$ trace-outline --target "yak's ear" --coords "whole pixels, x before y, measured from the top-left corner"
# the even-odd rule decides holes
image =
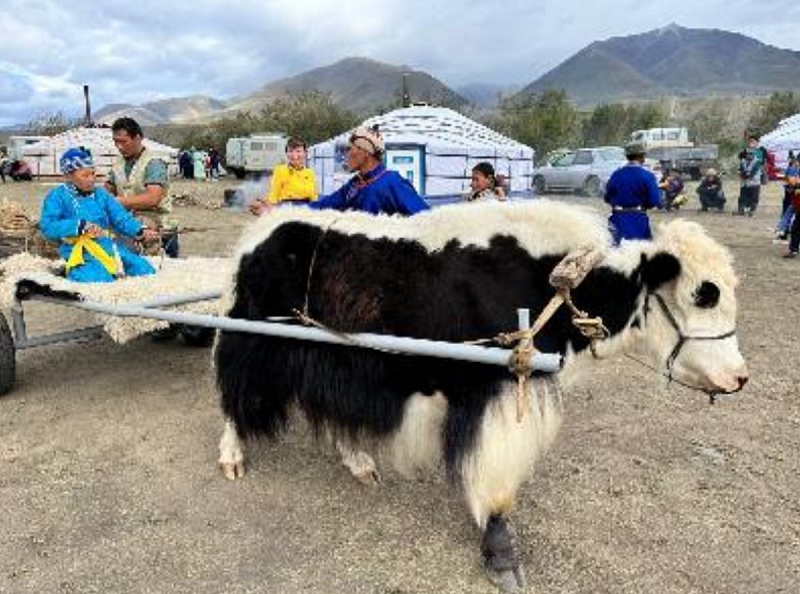
[[[650,258],[643,254],[641,258],[641,275],[642,281],[649,291],[653,291],[665,283],[669,282],[677,278],[681,271],[681,265],[678,259],[671,254],[664,252],[659,252]]]

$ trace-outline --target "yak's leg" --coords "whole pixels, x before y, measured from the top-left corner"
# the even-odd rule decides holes
[[[392,437],[390,450],[394,467],[406,478],[415,478],[424,471],[434,470],[442,459],[442,429],[447,412],[447,402],[442,393],[438,392],[430,396],[415,394],[411,396],[405,404],[402,424]]]
[[[381,480],[380,474],[374,461],[366,452],[359,450],[345,438],[340,437],[335,440],[336,449],[340,453],[343,465],[347,467],[353,476],[363,483],[370,486],[377,486]]]
[[[559,395],[550,387],[537,382],[535,393],[533,380],[528,385],[528,407],[521,419],[517,418],[516,384],[509,384],[486,408],[474,444],[464,456],[461,467],[462,479],[468,504],[477,524],[484,531],[481,549],[484,559],[484,565],[490,580],[505,591],[513,592],[525,588],[524,571],[515,550],[508,517],[513,508],[516,494],[520,486],[530,475],[536,460],[550,444],[560,424],[561,416]]]
[[[483,556],[485,570],[490,580],[497,586],[505,592],[517,592],[526,588],[527,583],[522,565],[515,551],[513,529],[509,520],[504,515],[491,515],[486,524],[481,544],[481,552]]]
[[[223,473],[228,479],[233,480],[240,478],[244,475],[244,464],[243,447],[236,430],[234,422],[227,417],[225,421],[225,427],[219,445],[220,454],[219,465]]]

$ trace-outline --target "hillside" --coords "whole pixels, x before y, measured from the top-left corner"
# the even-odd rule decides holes
[[[119,117],[126,116],[135,118],[140,124],[145,126],[169,123],[184,123],[210,116],[217,113],[225,107],[225,102],[204,96],[192,96],[180,98],[172,98],[145,103],[139,106],[128,104],[108,104],[93,114],[94,121],[98,123],[110,123]]]
[[[512,95],[520,90],[520,85],[505,85],[485,82],[487,83],[473,83],[462,86],[455,89],[457,93],[478,108],[491,109],[498,107],[501,99]]]
[[[408,82],[411,100],[454,107],[466,104],[467,100],[429,74],[402,66],[391,65],[366,58],[353,57],[344,59],[331,65],[311,70],[298,75],[269,83],[253,93],[232,99],[228,103],[227,112],[255,110],[266,102],[291,94],[312,91],[318,91],[329,94],[337,105],[356,111],[367,111],[399,104],[402,94],[403,73],[409,73]]]
[[[775,91],[800,90],[800,81],[795,74],[800,71],[800,52],[777,48],[740,34],[714,29],[689,29],[674,24],[641,34],[613,38],[592,43],[525,87],[520,93],[525,95],[551,89],[562,89],[581,106],[593,106],[599,103],[670,96],[746,95],[764,95]]]
[[[203,122],[245,111],[257,111],[270,102],[289,95],[315,91],[329,94],[337,105],[354,111],[371,113],[400,103],[402,95],[403,74],[408,73],[407,82],[411,100],[452,107],[465,106],[469,101],[430,74],[403,66],[396,66],[365,58],[347,58],[331,65],[313,69],[298,75],[270,82],[254,92],[224,101],[203,96],[197,96],[160,100],[139,105],[123,104],[108,104],[94,114],[94,121],[107,124],[124,115],[135,117],[143,126]]]

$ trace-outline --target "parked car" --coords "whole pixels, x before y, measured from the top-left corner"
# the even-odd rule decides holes
[[[580,192],[593,197],[603,196],[608,179],[615,170],[627,163],[623,148],[614,146],[591,148],[582,148],[570,151],[556,158],[542,167],[535,168],[533,172],[533,187],[538,195],[550,191],[561,191]]]

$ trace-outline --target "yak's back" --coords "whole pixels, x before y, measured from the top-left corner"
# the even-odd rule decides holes
[[[330,210],[314,210],[303,207],[283,208],[262,217],[244,232],[237,251],[238,258],[251,252],[283,225],[290,223],[303,223],[325,230],[350,235],[362,235],[369,239],[408,240],[419,242],[428,252],[436,252],[454,240],[466,246],[486,247],[497,235],[512,236],[533,257],[562,254],[576,248],[591,247],[603,249],[610,246],[610,238],[605,220],[597,213],[589,208],[546,200],[502,203],[464,203],[440,207],[409,217],[374,215],[358,212],[342,212]]]

